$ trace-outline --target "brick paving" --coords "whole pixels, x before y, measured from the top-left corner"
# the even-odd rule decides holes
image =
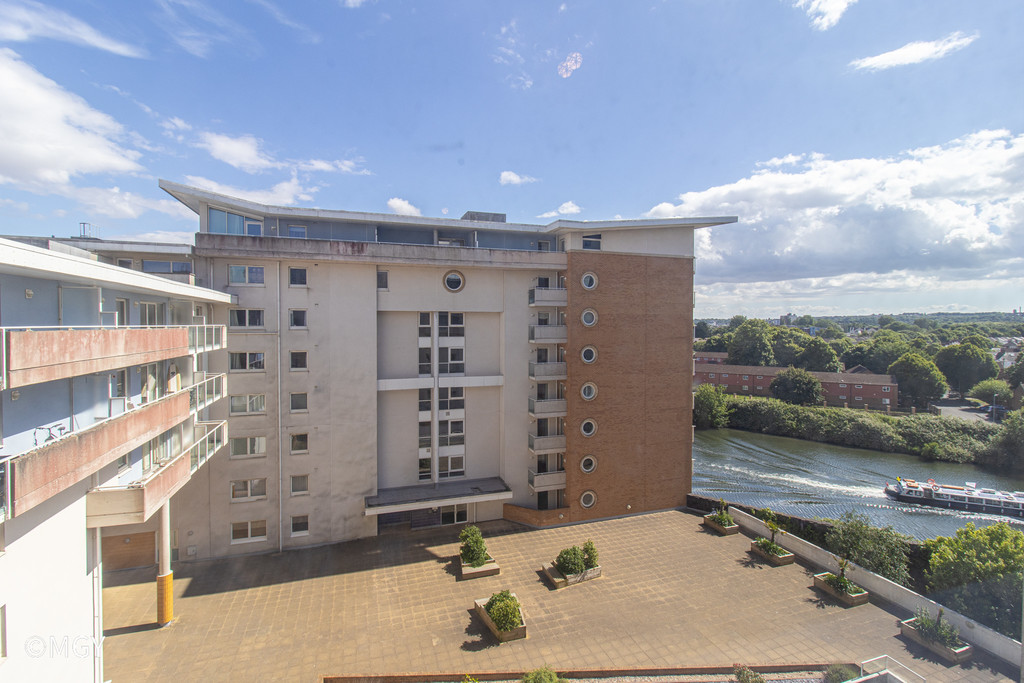
[[[501,575],[456,581],[457,529],[451,527],[404,533],[286,553],[181,564],[175,567],[175,622],[155,629],[156,597],[153,569],[111,573],[104,588],[105,674],[114,683],[143,680],[172,681],[272,680],[313,682],[332,675],[423,673],[454,673],[456,682],[466,673],[521,672],[545,665],[561,671],[572,670],[781,665],[863,661],[886,653],[932,681],[1017,681],[1018,671],[981,652],[972,663],[951,667],[898,637],[897,620],[911,615],[885,602],[846,609],[811,589],[813,569],[801,564],[772,568],[749,553],[749,537],[719,537],[703,530],[698,516],[679,510],[553,529],[533,530],[503,521],[481,523],[489,552],[501,563]],[[527,622],[529,639],[498,645],[472,610],[473,600],[508,587],[518,594]],[[590,537],[597,544],[604,577],[555,592],[543,581],[539,567],[568,545],[580,545]]]

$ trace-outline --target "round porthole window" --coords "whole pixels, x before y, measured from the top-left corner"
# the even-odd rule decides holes
[[[595,289],[598,283],[597,276],[591,272],[587,272],[582,275],[581,282],[582,286],[587,290],[591,290]]]
[[[584,363],[591,364],[595,362],[597,358],[597,349],[593,346],[585,346],[581,351],[581,357]]]
[[[580,429],[583,436],[588,437],[592,436],[596,433],[597,429],[597,424],[595,420],[588,418],[581,423]]]
[[[446,289],[451,292],[458,292],[462,290],[465,284],[464,277],[461,272],[453,270],[446,273],[443,281]]]
[[[597,393],[597,385],[591,382],[586,382],[581,387],[581,395],[583,399],[588,401],[592,400],[596,397]]]
[[[597,460],[595,456],[591,455],[587,455],[582,458],[580,464],[581,470],[585,473],[591,473],[596,469],[597,465]]]
[[[581,320],[584,325],[588,327],[591,327],[597,324],[598,319],[597,312],[592,309],[587,308],[583,311],[581,315]]]
[[[596,504],[597,498],[596,493],[591,490],[586,490],[580,497],[580,503],[582,507],[587,508],[591,508]]]

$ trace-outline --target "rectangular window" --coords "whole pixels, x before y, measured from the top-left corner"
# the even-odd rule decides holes
[[[142,271],[148,273],[171,274],[171,261],[159,261],[142,259]]]
[[[427,388],[422,388],[418,390],[418,410],[421,411],[431,411],[431,389]]]
[[[745,391],[749,391],[749,386],[747,385],[742,385],[742,390]]]
[[[140,326],[158,326],[163,324],[163,305],[151,302],[139,302]]]
[[[307,536],[309,533],[309,519],[308,515],[291,516],[291,537]]]
[[[728,373],[722,373],[721,376],[722,378],[726,378],[730,376],[729,375]]]
[[[443,387],[438,389],[439,397],[439,410],[449,410],[464,409],[465,405],[464,396],[464,387]]]
[[[292,351],[290,354],[290,370],[307,370],[307,352],[303,351]]]
[[[538,248],[538,251],[545,251],[543,252],[551,251],[551,241],[545,241],[539,240],[537,244]]]
[[[132,269],[133,265],[133,260],[129,259],[117,258],[117,266],[128,269]]]
[[[749,378],[749,376],[747,375],[743,375],[742,378],[744,380],[748,380]]]
[[[439,447],[447,446],[464,445],[465,441],[464,426],[464,421],[460,420],[455,420],[451,421],[438,421],[438,443]]]
[[[231,415],[254,414],[260,414],[265,413],[265,394],[246,394],[244,395],[232,395],[229,399],[229,411]]]
[[[714,373],[709,373],[709,378],[715,378],[716,376],[716,374]]]
[[[846,388],[847,386],[848,385],[844,383],[840,383],[839,386],[839,388]]]
[[[863,385],[858,384],[854,386],[856,387],[854,388],[861,389],[863,388]]]
[[[127,369],[122,369],[114,372],[110,377],[110,388],[109,390],[110,398],[125,398],[127,395]]]
[[[234,437],[230,438],[230,458],[262,457],[266,455],[266,438],[261,436],[253,437]]]
[[[231,498],[232,502],[243,502],[253,500],[266,498],[267,493],[265,477],[260,479],[255,479],[237,480],[231,481]]]
[[[264,328],[264,309],[229,309],[229,327],[243,327]]]
[[[431,337],[431,313],[419,313],[418,330],[418,336],[422,338],[427,338]]]
[[[758,375],[757,377],[756,375],[756,379],[763,379],[763,376],[762,375]]]
[[[388,271],[377,271],[377,290],[388,290]]]
[[[289,286],[305,287],[307,284],[307,273],[305,268],[299,268],[289,267]]]
[[[456,455],[454,456],[440,456],[438,459],[438,478],[448,478],[462,476],[465,474],[465,455]]]
[[[129,455],[125,454],[127,455],[120,456],[117,461],[117,468],[118,474],[129,467]]]
[[[882,404],[885,405],[890,405],[890,399],[888,398],[883,398],[882,400]]]
[[[441,506],[440,510],[441,524],[448,525],[464,523],[468,521],[468,504],[457,504],[448,506]]]
[[[239,543],[266,540],[267,534],[266,520],[256,520],[247,522],[236,522],[231,524],[231,543]]]
[[[244,217],[240,215],[209,207],[208,216],[208,232],[216,234],[243,235],[256,236],[262,235],[262,222],[258,219]]]
[[[431,422],[418,422],[418,447],[421,448],[431,448]]]
[[[419,470],[418,475],[419,480],[427,480],[431,479],[431,459],[429,458],[420,458],[418,461]]]
[[[262,236],[263,228],[262,222],[254,219],[245,218],[245,231],[247,236]]]
[[[231,285],[265,285],[264,271],[264,267],[258,266],[230,265],[228,268],[228,283]]]
[[[439,350],[439,361],[438,366],[439,374],[464,374],[465,370],[464,357],[465,347],[441,347]]]
[[[308,400],[307,393],[292,393],[290,396],[290,412],[304,412],[308,410]]]
[[[288,237],[292,238],[305,239],[307,236],[307,230],[306,226],[294,225],[289,225],[287,229],[288,229]]]
[[[307,311],[304,309],[293,309],[289,311],[290,319],[290,328],[307,328]]]
[[[419,376],[431,376],[431,348],[418,348],[418,372]]]
[[[847,398],[847,396],[845,395],[840,395],[839,398],[841,400],[846,400]]]
[[[438,337],[465,337],[464,326],[464,313],[438,312]]]
[[[855,401],[861,401],[864,399],[860,396],[855,396]]]
[[[592,234],[590,235],[584,235],[582,241],[582,248],[585,250],[601,250],[601,234]]]
[[[290,453],[295,454],[308,453],[308,433],[302,433],[300,434],[292,434],[290,440],[291,441],[290,448]]]
[[[304,474],[302,475],[292,475],[290,478],[290,489],[291,495],[308,495],[309,491],[309,479],[308,475]]]
[[[230,369],[233,371],[265,371],[264,354],[259,352],[229,352],[230,360]]]

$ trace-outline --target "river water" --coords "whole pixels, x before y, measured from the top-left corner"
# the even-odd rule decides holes
[[[851,510],[867,515],[877,527],[890,525],[900,532],[919,539],[950,536],[970,521],[978,527],[1005,520],[1024,532],[1024,520],[899,503],[885,497],[883,487],[898,476],[924,481],[932,479],[942,483],[962,485],[966,481],[976,482],[978,486],[1011,491],[1024,491],[1024,478],[995,474],[972,465],[930,462],[909,455],[840,447],[808,441],[735,430],[704,430],[696,432],[693,451],[693,493],[757,507],[770,507],[776,511],[808,518],[836,518]]]

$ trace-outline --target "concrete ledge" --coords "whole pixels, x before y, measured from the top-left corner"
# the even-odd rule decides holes
[[[449,683],[467,675],[479,681],[511,681],[521,679],[527,671],[499,671],[439,673],[422,674],[410,673],[386,674],[362,674],[331,676],[324,676],[322,680],[326,683]],[[670,676],[703,676],[714,675],[733,676],[734,667],[729,666],[685,667],[558,670],[559,677],[571,679],[624,678]],[[833,663],[824,663],[787,665],[769,665],[747,666],[753,671],[764,674],[776,674],[812,672],[820,673]],[[855,663],[844,662],[854,668],[858,668]]]
[[[460,580],[466,580],[496,575],[500,574],[500,566],[489,554],[484,565],[478,567],[474,567],[461,561],[461,557],[457,556],[456,558],[460,565]]]

